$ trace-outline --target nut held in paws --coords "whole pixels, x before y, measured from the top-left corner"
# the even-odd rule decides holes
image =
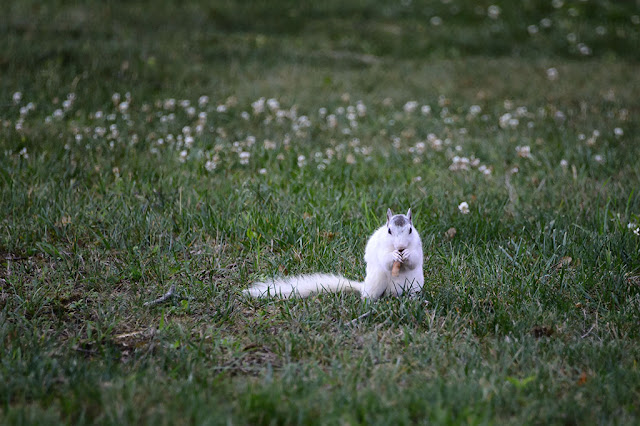
[[[401,264],[402,263],[398,261],[394,261],[391,272],[391,275],[394,277],[398,277],[399,275],[400,268]]]

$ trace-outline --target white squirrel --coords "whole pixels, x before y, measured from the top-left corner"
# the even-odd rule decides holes
[[[372,234],[366,245],[364,257],[366,264],[366,276],[364,282],[357,282],[338,275],[328,274],[310,274],[277,279],[272,281],[255,283],[243,292],[247,295],[257,297],[267,297],[272,296],[285,298],[304,297],[316,292],[337,292],[347,290],[359,291],[363,299],[377,299],[384,294],[399,296],[405,291],[414,296],[422,289],[424,283],[422,243],[417,231],[413,226],[411,208],[406,215],[394,215],[389,208],[387,214],[387,223]],[[399,264],[399,270],[394,270],[394,263]]]

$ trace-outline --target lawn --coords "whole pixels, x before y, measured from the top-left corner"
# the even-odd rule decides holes
[[[10,4],[0,18],[0,423],[5,424],[480,424],[637,424],[640,420],[640,11],[637,2],[585,1],[344,1],[78,2],[24,0]],[[362,281],[366,238],[384,222],[387,207],[399,213],[410,207],[423,242],[425,285],[419,296],[364,301],[353,293],[323,294],[304,299],[247,299],[241,292],[254,281],[309,272],[332,272]]]

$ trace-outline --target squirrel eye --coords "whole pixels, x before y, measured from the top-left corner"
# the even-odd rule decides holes
[[[410,228],[409,233],[410,235],[412,232],[412,228]]]
[[[392,234],[391,230],[392,229],[388,228],[388,234]]]

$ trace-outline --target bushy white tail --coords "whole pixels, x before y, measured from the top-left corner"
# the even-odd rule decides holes
[[[299,297],[306,297],[313,293],[320,292],[332,292],[349,291],[349,290],[361,292],[362,287],[362,283],[350,280],[341,276],[330,274],[311,274],[278,279],[272,281],[255,283],[250,287],[244,291],[245,294],[254,297],[280,297],[284,298]]]

